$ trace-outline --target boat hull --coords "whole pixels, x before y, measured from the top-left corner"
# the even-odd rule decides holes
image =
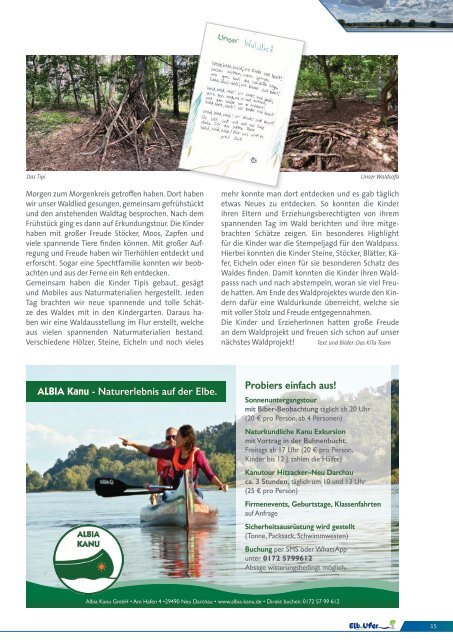
[[[181,480],[179,487],[174,491],[166,491],[166,499],[154,505],[149,504],[142,508],[140,515],[141,524],[145,526],[170,526],[184,528],[189,528],[209,526],[217,523],[218,517],[218,509],[205,503],[193,490],[189,482],[187,472]]]

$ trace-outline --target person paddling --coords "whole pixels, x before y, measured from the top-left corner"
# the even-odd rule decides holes
[[[177,430],[176,437],[175,446],[171,446],[164,449],[138,444],[126,438],[120,437],[123,446],[130,446],[150,457],[166,460],[170,460],[174,471],[174,476],[171,483],[173,488],[177,488],[182,477],[186,469],[192,470],[192,475],[195,491],[202,498],[202,494],[198,486],[198,478],[199,470],[201,469],[210,483],[218,486],[221,491],[228,491],[228,485],[223,483],[213,472],[204,454],[200,449],[196,447],[196,437],[194,429],[191,425],[184,425]]]

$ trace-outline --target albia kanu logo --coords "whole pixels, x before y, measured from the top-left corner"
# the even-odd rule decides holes
[[[349,629],[356,630],[390,630],[395,629],[396,620],[390,620],[390,624],[387,626],[380,626],[379,624],[372,622],[366,622],[362,623],[354,622],[349,623]]]
[[[123,567],[123,555],[121,547],[117,539],[106,529],[93,525],[81,525],[67,531],[59,541],[55,549],[53,561],[56,574],[62,583],[71,590],[82,593],[96,593],[104,590],[113,585],[120,575]]]

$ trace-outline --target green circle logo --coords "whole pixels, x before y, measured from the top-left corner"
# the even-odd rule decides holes
[[[74,591],[88,594],[100,592],[112,586],[121,574],[124,560],[122,549],[116,537],[106,529],[93,525],[78,525],[64,534],[56,545],[53,560],[55,571],[59,579],[65,586]]]

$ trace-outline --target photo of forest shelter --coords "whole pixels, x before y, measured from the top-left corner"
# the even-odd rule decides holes
[[[167,55],[139,56],[65,56],[27,55],[26,60],[27,102],[27,151],[26,170],[34,171],[177,171],[198,65],[198,56]],[[398,59],[392,55],[318,55],[302,57],[281,168],[283,172],[311,171],[362,172],[397,172],[398,88]]]
[[[301,64],[282,163],[281,171],[394,172],[398,170],[398,56],[386,55],[359,56],[355,55],[303,56]]]
[[[66,56],[28,55],[26,59],[27,89],[27,170],[62,171],[135,171],[140,170],[177,171],[199,56],[156,55],[152,56],[100,55],[78,55]]]

